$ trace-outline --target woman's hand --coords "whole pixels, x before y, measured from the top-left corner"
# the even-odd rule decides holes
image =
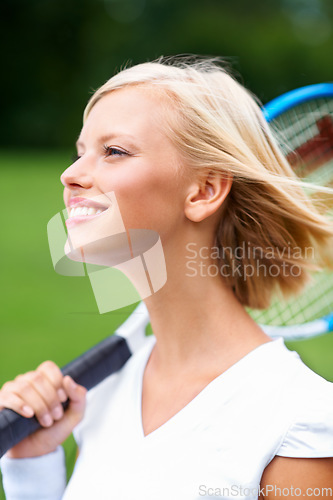
[[[58,366],[51,361],[45,361],[36,370],[16,377],[13,381],[6,382],[0,390],[0,409],[9,408],[23,416],[31,418],[34,414],[43,428],[38,430],[8,451],[6,455],[11,458],[20,458],[40,456],[54,451],[71,433],[73,429],[80,421],[84,415],[87,389],[75,383],[71,377],[63,376]],[[69,399],[69,408],[64,412],[61,403],[65,401]]]

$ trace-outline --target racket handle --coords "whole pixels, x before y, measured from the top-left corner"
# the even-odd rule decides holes
[[[64,375],[70,375],[78,384],[82,385],[89,390],[110,375],[121,369],[132,354],[125,339],[117,334],[113,334],[65,366],[61,370]],[[2,457],[7,451],[41,427],[36,417],[26,418],[22,416],[10,409],[3,409],[0,413],[0,457]],[[67,400],[63,405],[64,409],[68,408],[69,401]]]

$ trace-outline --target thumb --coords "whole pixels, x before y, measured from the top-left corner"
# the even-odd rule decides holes
[[[66,409],[65,415],[71,422],[74,427],[81,419],[84,413],[85,408],[86,404],[86,397],[87,389],[77,383],[68,375],[63,378],[63,386],[69,398],[69,405],[67,411]]]

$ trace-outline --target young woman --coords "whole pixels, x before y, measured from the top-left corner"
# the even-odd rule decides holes
[[[296,496],[329,496],[333,488],[333,385],[309,370],[295,353],[288,351],[281,339],[272,341],[246,313],[245,307],[266,308],[275,292],[285,296],[300,291],[306,282],[310,270],[323,264],[327,245],[332,243],[333,227],[308,198],[276,144],[254,98],[214,61],[166,61],[141,64],[120,72],[99,89],[88,102],[78,143],[78,159],[61,175],[65,203],[71,216],[67,231],[84,251],[87,236],[113,227],[111,192],[115,195],[126,231],[132,228],[152,229],[160,235],[165,257],[168,281],[158,292],[145,299],[154,333],[118,374],[112,375],[89,393],[86,407],[86,390],[62,375],[58,367],[50,361],[4,385],[0,393],[0,404],[30,418],[35,413],[43,428],[10,450],[1,462],[7,499],[80,500],[91,499],[190,500],[207,498],[290,498]],[[67,488],[61,444],[73,430],[79,445],[79,458]],[[98,200],[102,213],[78,216],[73,207],[96,207],[91,200]],[[292,256],[281,251],[288,246],[299,250]],[[60,403],[69,398],[69,409],[64,414]],[[210,265],[220,272],[206,272]]]

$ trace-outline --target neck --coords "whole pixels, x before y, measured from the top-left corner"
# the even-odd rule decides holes
[[[159,366],[166,372],[173,371],[176,367],[197,366],[199,361],[209,361],[212,367],[216,364],[220,369],[224,359],[226,366],[234,359],[240,358],[259,345],[270,340],[254,322],[236,298],[232,290],[226,286],[221,275],[211,276],[207,273],[207,259],[197,259],[195,268],[202,271],[195,273],[189,269],[187,256],[178,257],[181,253],[177,253],[177,259],[173,261],[173,265],[167,264],[168,279],[163,288],[145,300],[150,316],[152,328],[157,341],[154,350],[154,357]]]

